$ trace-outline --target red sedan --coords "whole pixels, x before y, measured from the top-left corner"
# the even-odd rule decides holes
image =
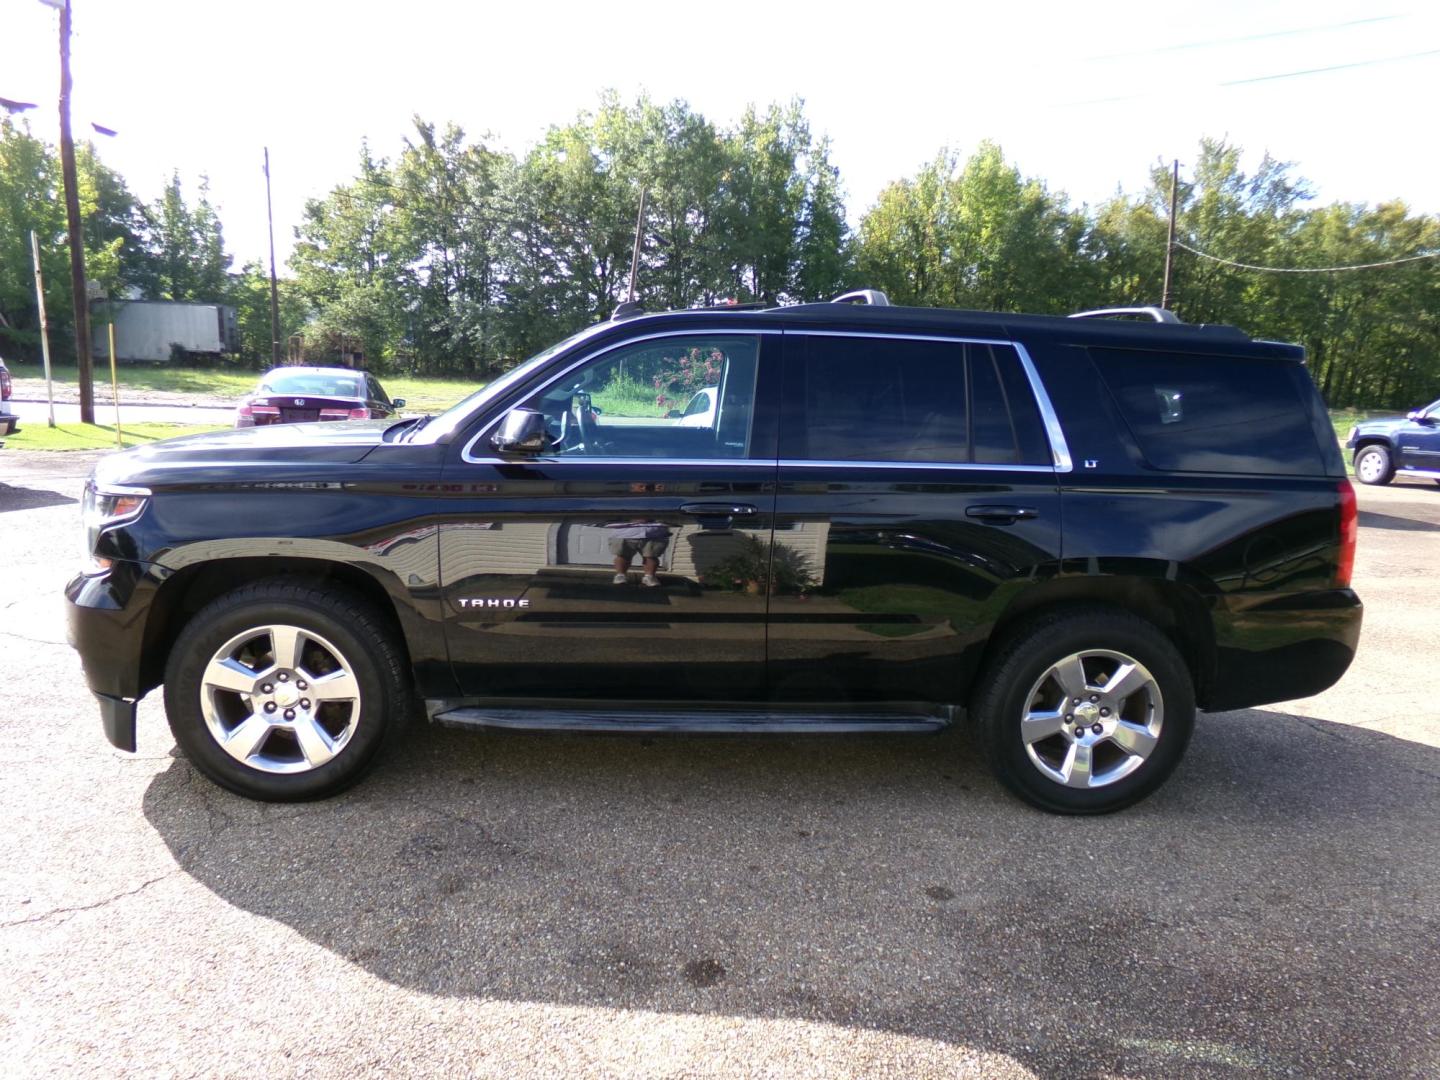
[[[388,418],[406,403],[403,399],[390,399],[379,382],[369,373],[352,369],[290,366],[274,369],[264,375],[255,391],[238,405],[235,423],[236,428],[282,423]]]

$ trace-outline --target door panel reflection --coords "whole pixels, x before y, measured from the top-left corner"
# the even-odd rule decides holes
[[[452,664],[465,694],[494,698],[732,701],[757,698],[763,691],[766,596],[762,577],[735,582],[749,552],[769,546],[774,489],[762,469],[725,466],[629,465],[607,468],[602,482],[581,465],[504,466],[511,478],[474,506],[473,520],[448,522],[441,530],[441,565]],[[754,508],[742,521],[701,518],[680,508],[701,501]]]

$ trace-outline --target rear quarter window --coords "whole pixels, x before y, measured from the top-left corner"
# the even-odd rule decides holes
[[[1273,475],[1325,475],[1325,465],[1318,448],[1304,394],[1311,393],[1305,368],[1289,360],[1091,348],[1090,355],[1117,404],[1146,462],[1158,470]]]

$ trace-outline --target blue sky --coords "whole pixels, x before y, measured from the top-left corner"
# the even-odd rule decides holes
[[[855,220],[889,181],[908,174],[946,145],[965,155],[982,139],[995,140],[1018,166],[1081,202],[1099,202],[1119,188],[1138,192],[1156,159],[1192,160],[1201,135],[1223,136],[1246,148],[1248,164],[1265,151],[1296,163],[1324,201],[1405,200],[1419,212],[1440,212],[1440,157],[1432,119],[1440,83],[1440,4],[1258,0],[1165,6],[1154,3],[783,3],[577,5],[551,1],[523,4],[188,0],[75,0],[76,131],[92,120],[121,132],[100,142],[100,154],[144,197],[154,197],[173,166],[189,181],[208,172],[236,259],[260,256],[265,244],[261,148],[269,144],[274,162],[277,241],[283,259],[304,201],[350,176],[362,136],[382,155],[395,152],[415,112],[521,152],[551,124],[568,122],[609,86],[626,97],[683,98],[718,124],[733,121],[747,104],[803,97],[813,129],[830,136]],[[54,138],[57,15],[37,0],[0,0],[0,97],[42,102],[29,116],[37,133]]]

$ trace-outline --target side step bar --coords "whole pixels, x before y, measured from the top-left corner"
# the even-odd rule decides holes
[[[699,733],[936,733],[949,725],[948,718],[904,713],[853,713],[821,714],[756,711],[693,710],[672,712],[631,710],[591,711],[464,707],[433,714],[433,721],[447,727],[564,732]]]

